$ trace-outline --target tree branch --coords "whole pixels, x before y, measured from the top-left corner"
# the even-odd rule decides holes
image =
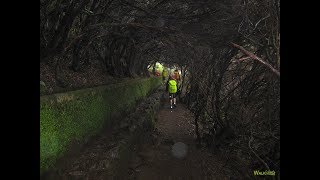
[[[231,42],[232,45],[240,50],[245,54],[248,56],[248,57],[244,58],[246,59],[249,59],[249,57],[251,58],[255,60],[256,60],[262,64],[267,67],[274,73],[279,77],[280,77],[280,72],[276,69],[273,67],[268,63],[264,61],[259,57],[248,51],[241,46]],[[243,60],[245,59],[243,58],[240,59]]]

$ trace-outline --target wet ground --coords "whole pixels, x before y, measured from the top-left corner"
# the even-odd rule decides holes
[[[122,179],[153,180],[163,179],[167,180],[180,179],[249,179],[244,174],[237,169],[243,165],[235,160],[234,156],[226,152],[214,153],[211,152],[205,147],[198,148],[196,145],[193,121],[194,119],[190,111],[182,104],[177,103],[178,107],[170,111],[168,102],[165,102],[158,113],[154,131],[147,133],[144,139],[130,149],[133,153],[129,161],[129,168],[121,172]],[[91,180],[120,179],[118,178],[113,178],[113,171],[107,170],[111,162],[118,157],[116,147],[119,140],[116,132],[109,131],[94,139],[77,155],[68,159],[68,165],[61,169],[48,175],[45,179],[76,179]],[[174,157],[171,151],[173,145],[178,142],[183,142],[187,147],[187,153],[185,157],[181,159]]]
[[[183,104],[178,104],[177,109],[170,110],[167,103],[160,111],[158,114],[158,120],[156,124],[156,129],[148,141],[140,146],[140,148],[136,150],[135,155],[130,164],[129,174],[130,179],[146,180],[155,179],[231,179],[230,175],[231,167],[228,168],[228,157],[223,156],[222,154],[216,155],[212,154],[205,148],[197,148],[195,141],[193,119],[192,115]],[[182,159],[178,159],[171,154],[172,145],[177,142],[181,142],[187,145],[187,155]]]

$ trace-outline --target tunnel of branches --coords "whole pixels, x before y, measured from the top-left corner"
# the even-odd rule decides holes
[[[186,89],[183,95],[182,100],[194,115],[197,141],[206,142],[208,146],[214,141],[216,146],[231,148],[240,152],[240,156],[250,159],[253,166],[270,169],[279,169],[280,163],[280,51],[280,29],[279,25],[280,17],[280,0],[149,0],[40,0],[40,64],[44,64],[53,69],[55,83],[60,87],[69,86],[62,69],[76,73],[85,71],[87,66],[94,64],[104,72],[106,76],[117,78],[133,78],[150,76],[147,67],[159,62],[169,66],[174,65],[180,69],[183,77],[182,87]]]

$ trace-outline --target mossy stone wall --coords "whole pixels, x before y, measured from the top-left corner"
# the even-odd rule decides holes
[[[45,96],[40,96],[40,171],[41,175],[45,171],[53,167],[58,159],[62,157],[68,150],[73,142],[81,143],[90,137],[99,133],[104,127],[112,124],[114,120],[119,120],[122,115],[133,109],[137,101],[142,99],[161,84],[161,78],[149,78],[147,79],[138,79],[116,84],[91,88]]]

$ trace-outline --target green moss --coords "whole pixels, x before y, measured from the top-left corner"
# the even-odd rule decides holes
[[[55,165],[56,161],[64,155],[68,150],[73,142],[83,143],[84,139],[97,134],[106,125],[110,124],[114,118],[133,108],[137,100],[138,100],[146,96],[151,90],[160,85],[161,81],[160,78],[151,78],[147,79],[132,80],[128,82],[106,86],[85,89],[61,94],[57,94],[48,96],[44,96],[40,98],[40,172],[41,174]]]

